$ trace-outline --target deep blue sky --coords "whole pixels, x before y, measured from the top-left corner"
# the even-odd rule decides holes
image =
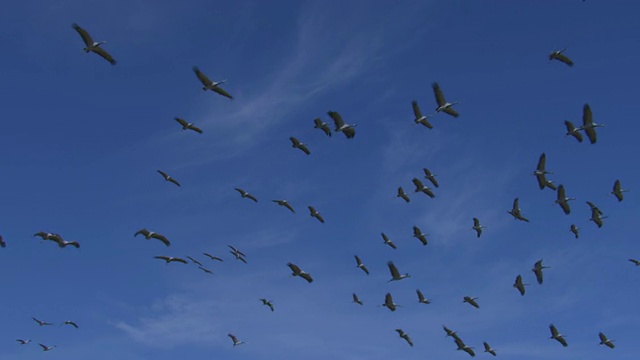
[[[638,155],[640,32],[637,3],[630,1],[380,1],[53,1],[35,0],[5,4],[0,15],[0,94],[2,98],[0,232],[9,245],[0,251],[2,302],[0,336],[0,359],[172,359],[176,358],[275,359],[466,359],[440,326],[452,327],[482,358],[482,341],[490,342],[502,359],[635,359],[640,350],[637,300],[640,271],[626,259],[640,257],[636,231],[640,173],[633,159]],[[414,124],[410,101],[417,100],[426,115],[436,108],[430,84],[436,80],[462,116],[435,115],[432,130]],[[532,172],[541,153],[546,152],[550,180],[565,186],[573,200],[571,215],[562,214],[551,189],[539,190]],[[580,125],[583,103],[590,103],[596,122],[606,124],[594,145],[565,136],[564,119]],[[347,122],[358,124],[354,140],[339,133],[330,138],[312,126],[314,117],[329,122],[327,111],[338,111]],[[114,67],[96,55],[82,53],[83,43],[71,26],[77,21],[119,61]],[[412,177],[422,177],[423,166],[439,175],[435,200],[413,192]],[[222,86],[235,97],[233,101],[203,90],[191,69],[195,64],[213,80],[229,80]],[[81,243],[81,249],[57,247],[32,236],[39,231],[54,232]],[[192,264],[163,264],[155,255],[194,256],[215,273],[209,276]],[[172,241],[171,247],[132,236],[142,226],[164,234]],[[600,230],[591,221],[586,199],[597,204],[608,217]],[[566,47],[576,66],[546,61],[549,52]],[[412,278],[390,283],[386,262],[391,260]],[[289,260],[314,276],[313,284],[289,276]],[[537,285],[530,267],[541,258],[547,266],[544,285]],[[630,191],[620,204],[608,194],[616,178]],[[529,223],[519,222],[506,213],[516,196]],[[567,348],[548,338],[550,322],[567,336]],[[180,130],[176,115],[201,126],[203,134]],[[379,306],[389,291],[402,307],[393,313]],[[519,273],[530,285],[522,298],[511,285]],[[247,254],[247,265],[233,259],[226,246],[231,243]],[[430,235],[426,248],[411,236],[414,224]],[[309,144],[310,156],[290,147],[289,135]],[[599,330],[617,341],[613,350],[598,345]],[[473,216],[487,226],[480,240],[471,229]],[[156,169],[164,170],[183,184],[179,188],[162,180]],[[327,220],[324,225],[309,216],[307,205],[314,205]],[[233,187],[242,187],[258,197],[258,204],[240,197]],[[411,349],[393,330],[402,327],[416,343]],[[359,254],[372,273],[368,276],[355,267],[354,255]],[[296,209],[295,215],[270,200],[287,198]],[[464,295],[479,297],[480,310],[461,302]],[[402,185],[412,199],[408,205],[394,195]],[[383,231],[399,246],[396,251],[381,243]],[[433,301],[430,305],[417,304],[417,288]],[[31,316],[57,323],[54,327],[38,327]],[[270,298],[277,309],[272,314],[258,299]],[[247,343],[233,349],[228,331]],[[224,263],[210,262],[201,252],[222,256]],[[582,229],[578,240],[568,230],[572,222]],[[43,355],[37,342],[59,347]],[[364,301],[363,307],[350,303],[353,291]],[[66,320],[76,320],[80,329],[57,325]],[[16,338],[33,339],[33,343],[20,347]]]

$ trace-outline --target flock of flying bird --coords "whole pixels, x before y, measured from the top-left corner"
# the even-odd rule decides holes
[[[576,198],[567,197],[564,185],[557,185],[552,181],[547,179],[547,175],[554,173],[546,170],[546,153],[541,153],[534,173],[540,190],[548,188],[556,192],[556,203],[567,216],[572,211],[568,202]],[[572,136],[579,142],[583,142],[582,131],[592,144],[596,144],[596,128],[605,125],[594,123],[590,105],[584,104],[582,125],[577,127],[570,121],[565,121],[567,136]],[[93,52],[115,66],[116,61],[102,46],[105,42],[95,42],[86,30],[74,23],[72,27],[78,32],[85,44],[84,52]],[[460,114],[452,107],[460,102],[447,102],[439,84],[434,82],[432,86],[437,106],[434,113],[443,113],[457,118]],[[194,65],[193,71],[205,90],[209,90],[232,100],[234,98],[220,86],[227,80],[213,82]],[[352,139],[356,136],[355,124],[346,123],[338,112],[328,111],[328,115],[334,124],[333,131],[343,133],[347,139]],[[161,255],[153,257],[168,263],[196,264],[205,273],[214,274],[193,256],[179,257]],[[80,248],[78,241],[68,241],[58,234],[41,231],[34,235],[45,241],[52,241],[62,248],[69,246]],[[415,123],[432,130],[433,126],[428,120],[436,114],[424,115],[416,101],[411,101]],[[453,338],[458,350],[462,350],[471,356],[475,356],[474,348],[466,345],[457,332],[442,325],[447,336]],[[141,235],[147,240],[156,239],[168,247],[172,244],[167,237],[157,232],[143,228],[134,233],[134,237]],[[591,214],[590,220],[599,227],[603,226],[603,212],[594,203],[587,201]],[[434,189],[427,186],[417,177],[413,177],[412,182],[415,187],[414,193],[423,193],[431,198],[435,197]],[[310,283],[314,282],[312,276],[290,261],[287,265],[293,277],[299,277]],[[407,273],[401,274],[393,262],[389,260],[387,264],[391,277],[390,282],[403,280],[412,277]],[[529,222],[520,209],[519,199],[515,197],[512,207],[508,212],[514,219]],[[556,60],[570,66],[574,65],[573,61],[566,56],[563,49],[549,54],[549,61]],[[543,284],[543,270],[550,267],[544,266],[541,259],[533,265],[532,271],[538,284]],[[566,347],[568,344],[565,338],[554,325],[549,324],[550,337]],[[175,120],[179,123],[183,130],[190,130],[202,134],[202,130],[194,124],[176,116]],[[314,128],[321,130],[328,136],[332,137],[332,128],[325,122],[317,117],[314,121]],[[312,154],[306,144],[291,135],[290,140],[293,148],[298,149],[308,155]],[[623,193],[629,190],[621,188],[620,180],[615,180],[611,193],[621,202],[624,198]],[[427,235],[418,227],[413,225],[413,235],[423,246],[428,244]],[[513,286],[523,297],[526,293],[523,275],[517,274]],[[394,312],[399,305],[394,302],[391,293],[386,293],[382,306]],[[424,177],[435,188],[440,187],[436,177],[429,169],[423,168]],[[231,254],[238,260],[246,264],[245,254],[232,245],[228,245]],[[474,217],[471,229],[475,231],[477,238],[481,237],[484,228],[479,219]],[[291,203],[283,199],[276,199],[271,202],[287,209],[292,213],[296,212]],[[241,188],[234,188],[242,197],[257,203],[258,198]],[[314,207],[308,205],[309,214],[321,223],[325,222],[324,218]],[[600,331],[599,336],[600,344],[611,348],[615,347],[613,342]],[[403,329],[396,328],[397,335],[413,347],[413,341]],[[181,186],[178,181],[162,170],[156,170],[165,181]],[[480,309],[477,297],[463,296],[463,302]],[[401,185],[397,190],[397,197],[408,203],[411,199]],[[369,270],[358,255],[355,255],[356,266],[369,276]],[[416,291],[418,302],[422,304],[430,304],[431,300],[426,298],[418,288]],[[496,356],[498,352],[485,341],[483,341],[484,352]],[[398,248],[383,231],[381,235],[384,243],[393,249]],[[266,298],[258,299],[273,312],[275,308],[274,304]],[[235,347],[244,343],[233,334],[228,333]],[[570,224],[570,231],[578,238],[580,229],[574,224]],[[203,255],[214,261],[223,262],[223,259],[205,252]],[[352,297],[354,303],[361,305],[365,303],[353,292]],[[49,351],[57,347],[39,344],[43,351]],[[41,327],[53,324],[33,318]],[[32,340],[16,339],[20,345],[27,345]],[[78,329],[76,322],[66,321],[61,325],[70,325]],[[640,260],[628,259],[637,266],[640,266]],[[0,235],[0,246],[5,247],[6,243]]]

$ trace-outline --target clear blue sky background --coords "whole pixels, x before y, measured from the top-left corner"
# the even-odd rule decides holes
[[[0,231],[9,245],[1,251],[0,359],[162,359],[187,358],[259,359],[466,359],[440,326],[452,327],[482,358],[482,341],[490,342],[502,359],[636,359],[640,350],[637,300],[640,271],[626,259],[640,256],[636,231],[640,174],[635,159],[638,155],[639,7],[634,1],[342,1],[47,1],[7,2],[0,14],[0,94],[2,98]],[[430,84],[437,80],[449,101],[458,100],[459,119],[438,113],[432,130],[414,124],[410,101],[417,100],[426,114],[436,107]],[[567,217],[556,204],[553,190],[539,190],[532,172],[541,153],[546,151],[549,178],[566,187],[568,196],[577,197]],[[565,137],[564,119],[581,124],[582,105],[591,104],[599,137],[596,145]],[[347,122],[359,124],[354,140],[335,133],[331,139],[312,126],[315,117],[328,121],[328,110],[339,111]],[[77,21],[119,61],[114,67],[96,55],[82,53],[83,42],[70,25]],[[233,101],[203,90],[191,70],[195,64],[214,80],[229,79],[223,87],[236,97]],[[439,174],[435,200],[413,192],[412,177],[421,177],[424,166]],[[163,264],[155,255],[195,256],[215,273],[209,276],[192,264]],[[80,242],[82,247],[61,249],[32,235],[46,230]],[[164,234],[172,241],[171,247],[132,236],[142,226]],[[586,199],[596,203],[608,217],[600,230],[590,221]],[[566,47],[575,67],[547,61],[548,52]],[[389,284],[388,259],[413,277]],[[541,257],[547,266],[544,285],[537,285],[530,267]],[[313,284],[289,276],[289,260],[314,276]],[[621,204],[608,194],[616,178],[630,190]],[[519,222],[506,213],[516,196],[529,223]],[[183,117],[204,129],[203,135],[179,129],[174,117]],[[567,348],[548,338],[550,322],[567,336]],[[402,307],[393,313],[379,306],[389,291]],[[234,245],[247,254],[248,265],[232,259],[226,244]],[[511,285],[519,273],[530,285],[522,298]],[[430,235],[426,248],[411,236],[414,224]],[[290,147],[289,135],[309,144],[311,156]],[[598,345],[599,330],[617,341],[613,350]],[[471,229],[473,216],[488,227],[479,240]],[[156,169],[165,170],[183,184],[181,188],[163,181]],[[314,205],[327,221],[324,225],[309,216],[306,205]],[[258,204],[240,197],[233,187],[242,187],[258,197]],[[287,198],[297,211],[294,215],[270,201]],[[416,343],[411,349],[393,330],[402,327]],[[398,185],[410,192],[411,204],[394,197]],[[354,266],[357,253],[372,272],[368,277]],[[461,302],[464,295],[479,297],[480,310]],[[247,343],[234,349],[226,333],[232,332]],[[382,243],[382,230],[399,246],[395,251]],[[417,288],[433,301],[430,305],[417,304]],[[57,323],[54,327],[38,327],[31,316]],[[273,314],[257,300],[263,296],[274,302]],[[223,256],[224,263],[210,262],[201,252]],[[582,229],[578,240],[567,230],[573,222]],[[81,328],[56,326],[64,320],[75,320]],[[36,343],[59,346],[44,355]],[[359,295],[365,306],[350,303],[352,291]],[[16,338],[33,339],[33,344],[19,346]]]

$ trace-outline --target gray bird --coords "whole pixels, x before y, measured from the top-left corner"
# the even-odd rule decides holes
[[[392,277],[388,282],[401,280],[406,278],[411,277],[410,274],[406,273],[404,274],[400,274],[397,268],[392,261],[388,261],[387,264]]]
[[[519,207],[519,199],[515,198],[513,203],[513,207],[512,208],[508,213],[512,215],[515,219],[527,222],[529,222],[530,221],[521,214],[521,210]]]
[[[541,190],[547,187],[553,190],[557,190],[554,184],[546,178],[546,174],[553,174],[553,172],[550,172],[545,169],[546,161],[546,154],[542,153],[539,158],[538,163],[536,169],[532,174],[536,177],[539,187]]]
[[[417,226],[413,226],[413,237],[417,238],[425,247],[428,243],[426,236],[430,236],[428,234],[424,234]]]
[[[573,61],[569,59],[566,55],[563,54],[564,51],[566,51],[566,47],[565,49],[553,51],[548,55],[549,63],[553,60],[557,60],[564,63],[570,67],[574,65]]]
[[[272,200],[272,202],[274,202],[278,204],[280,206],[282,206],[288,209],[293,213],[295,213],[295,210],[287,200]]]
[[[352,302],[357,303],[355,304],[363,305],[363,303],[358,297],[356,293],[353,293],[352,296],[352,300],[353,298]]]
[[[166,173],[160,170],[157,170],[158,173],[162,175],[165,180],[173,183],[178,186],[181,186],[180,183]]]
[[[135,237],[140,234],[142,235],[148,240],[153,238],[159,240],[167,246],[170,246],[170,242],[164,235],[151,231],[150,231],[145,228],[139,230],[134,234],[134,238]]]
[[[349,124],[345,123],[339,113],[333,111],[329,111],[328,114],[334,122],[335,126],[334,131],[344,133],[348,140],[355,137],[355,128],[358,124]]]
[[[194,66],[192,69],[203,86],[203,91],[209,90],[213,91],[219,94],[232,100],[234,98],[230,94],[218,85],[225,83],[226,79],[218,82],[211,81],[208,77],[201,72],[197,66]]]
[[[565,120],[564,122],[567,132],[564,136],[573,136],[578,142],[582,142],[583,138],[579,131],[579,127],[577,129],[571,121]]]
[[[244,190],[240,188],[235,188],[235,190],[239,192],[241,194],[242,198],[247,198],[253,200],[254,202],[258,202],[258,200],[252,195]]]
[[[604,345],[612,349],[615,348],[614,341],[609,339],[601,332],[599,332],[599,333],[600,345]]]
[[[559,205],[562,209],[564,213],[568,215],[570,212],[570,207],[567,201],[574,200],[576,199],[572,197],[566,197],[565,189],[563,185],[559,185],[557,189],[557,198],[554,202]]]
[[[308,206],[308,208],[310,212],[310,216],[315,218],[322,223],[326,223],[325,222],[321,214],[312,206]]]
[[[557,329],[552,323],[550,326],[549,324],[549,328],[551,332],[551,336],[550,339],[554,339],[561,343],[563,347],[567,347],[568,345],[565,339],[564,340],[564,335],[560,334]]]
[[[595,129],[597,127],[604,127],[604,124],[598,124],[593,121],[593,116],[589,104],[585,103],[583,107],[583,125],[578,128],[578,130],[584,130],[591,144],[595,144],[597,139],[597,135]]]
[[[332,135],[330,128],[327,123],[322,121],[320,118],[316,118],[315,120],[314,118],[314,128],[321,129],[327,136],[331,137]]]
[[[117,64],[115,59],[105,50],[100,46],[106,43],[106,41],[95,42],[86,30],[80,27],[78,24],[74,23],[72,26],[73,29],[77,31],[80,36],[85,44],[85,48],[82,50],[86,53],[93,52],[97,54],[106,60],[113,65]]]
[[[575,224],[571,224],[570,229],[570,230],[574,235],[576,239],[579,237],[579,229]]]
[[[196,132],[202,134],[203,132],[200,128],[196,127],[193,123],[190,123],[183,119],[178,117],[173,118],[179,123],[182,125],[182,130],[188,130],[188,129]]]
[[[368,275],[369,275],[369,271],[366,267],[362,262],[360,258],[356,255],[354,256],[357,263],[357,267],[361,269]]]
[[[417,178],[413,178],[412,182],[415,186],[415,188],[414,192],[422,192],[429,196],[429,197],[434,199],[435,195],[431,190],[431,189],[426,186]]]
[[[621,202],[623,199],[623,193],[630,191],[627,189],[622,189],[621,186],[620,180],[615,180],[613,188],[613,191],[610,193],[612,194],[616,197],[619,202]]]
[[[413,343],[411,339],[403,330],[399,328],[394,330],[399,334],[399,337],[403,339],[412,347],[413,347]]]
[[[409,203],[410,201],[410,199],[405,192],[402,187],[399,187],[397,193],[396,197],[401,198],[406,202]]]
[[[385,296],[385,300],[384,304],[382,304],[383,307],[387,307],[390,311],[396,311],[396,308],[400,306],[399,305],[393,302],[392,294],[388,293]]]
[[[187,260],[178,257],[162,256],[154,256],[155,259],[159,259],[163,260],[168,264],[171,262],[178,262],[186,264],[188,264]]]
[[[491,347],[487,342],[483,342],[484,350],[484,352],[486,352],[494,356],[498,355],[497,354],[495,350],[491,348]]]
[[[522,276],[520,275],[518,275],[515,280],[513,287],[517,289],[523,297],[525,294],[525,285],[529,285],[524,283],[523,284]]]
[[[425,298],[422,292],[418,289],[417,288],[416,293],[418,297],[419,303],[426,304],[430,304],[431,302],[430,300]]]
[[[438,107],[436,108],[436,112],[443,112],[448,114],[454,117],[458,117],[459,115],[451,106],[458,104],[458,101],[450,103],[446,101],[442,91],[440,87],[437,82],[433,82],[432,86]]]
[[[245,343],[244,341],[239,341],[236,336],[230,333],[227,335],[232,339],[234,347]]]
[[[384,232],[381,232],[381,235],[383,239],[384,243],[385,244],[390,246],[391,248],[396,249],[397,249],[396,245],[390,240]]]
[[[433,125],[428,122],[428,117],[429,119],[430,115],[426,116],[422,115],[422,113],[418,105],[417,101],[413,100],[415,101],[412,101],[412,105],[414,116],[414,122],[417,124],[421,124],[430,129],[432,129]]]
[[[542,270],[546,268],[550,268],[550,267],[542,265],[542,259],[541,259],[535,263],[533,268],[532,269],[536,277],[538,284],[542,284],[543,282],[543,274]]]
[[[274,305],[268,300],[264,298],[260,298],[262,299],[258,299],[262,302],[262,304],[269,307],[272,312],[275,310],[274,307]]]
[[[473,297],[473,298],[468,296],[464,296],[463,301],[465,303],[467,303],[476,308],[479,308],[478,302],[474,301],[478,299],[478,297]]]
[[[291,137],[289,138],[292,143],[292,146],[293,148],[297,148],[304,152],[306,155],[310,155],[310,152],[306,145],[306,144],[300,142],[297,138],[293,137]]]
[[[474,217],[473,220],[473,224],[474,222],[472,229],[476,231],[477,235],[477,239],[478,238],[481,236],[482,230],[483,228],[487,228],[485,226],[481,225],[479,219]]]
[[[425,168],[423,168],[423,171],[425,175],[425,178],[428,180],[437,188],[440,186],[435,178],[437,175],[433,174],[429,169]]]
[[[286,264],[291,270],[292,271],[292,275],[290,276],[296,277],[296,276],[300,277],[304,279],[309,283],[313,282],[311,275],[303,271],[296,265],[290,262]]]

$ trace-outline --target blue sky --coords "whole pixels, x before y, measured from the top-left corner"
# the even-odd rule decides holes
[[[640,58],[636,3],[591,1],[398,1],[273,1],[34,1],[9,3],[0,15],[3,115],[0,232],[9,245],[0,251],[2,299],[0,337],[0,359],[157,359],[217,357],[231,359],[381,359],[466,358],[440,326],[452,327],[482,358],[482,341],[488,341],[502,359],[631,359],[638,351],[636,289],[640,273],[627,259],[640,257],[640,246],[633,235],[640,171],[626,160],[638,153],[636,88]],[[436,107],[430,83],[437,81],[461,115],[456,119],[441,113],[432,118],[433,130],[414,124],[410,101],[417,100],[426,115]],[[546,152],[549,177],[575,198],[570,216],[562,213],[551,190],[539,190],[532,172],[541,153]],[[565,137],[564,119],[580,125],[583,104],[589,102],[596,122],[606,124],[594,145]],[[335,133],[330,139],[312,125],[317,116],[329,122],[328,110],[338,111],[347,122],[358,124],[354,140]],[[77,21],[119,61],[114,67],[94,54],[84,54],[82,41],[70,25]],[[228,79],[223,87],[235,97],[233,101],[203,90],[191,70],[195,64],[213,80]],[[439,175],[435,199],[413,193],[412,178],[422,177],[423,166]],[[37,231],[50,231],[81,243],[81,248],[60,248],[31,236]],[[155,255],[194,256],[215,273],[207,275],[192,264],[163,264]],[[172,247],[132,236],[142,226],[170,238]],[[548,52],[566,47],[575,67],[547,61]],[[589,222],[589,199],[608,216],[602,229]],[[289,276],[289,260],[314,276],[313,284]],[[547,266],[544,285],[537,285],[530,267],[541,258]],[[413,277],[389,284],[388,260]],[[608,195],[616,178],[630,191],[621,203]],[[519,222],[506,213],[516,196],[529,223]],[[550,322],[567,336],[567,349],[549,338]],[[204,134],[180,130],[176,115],[202,127]],[[388,291],[402,307],[393,313],[379,306]],[[430,235],[426,248],[411,236],[414,224]],[[525,297],[510,286],[519,273],[529,285]],[[290,135],[308,144],[311,156],[291,148]],[[613,350],[598,345],[599,330],[617,341]],[[227,243],[246,253],[248,265],[232,259]],[[473,216],[487,227],[479,240],[471,229]],[[309,216],[307,205],[314,205],[327,221],[324,225]],[[402,327],[416,343],[412,349],[393,331]],[[258,198],[258,204],[240,197],[233,188],[244,188]],[[295,207],[295,215],[271,202],[286,198]],[[354,266],[356,253],[371,270],[369,277]],[[480,310],[461,302],[465,295],[479,297]],[[158,168],[180,181],[181,187],[162,181]],[[394,197],[399,185],[412,197],[409,204]],[[383,244],[379,232],[384,232],[399,246],[396,251]],[[416,288],[433,301],[429,306],[417,303]],[[55,327],[38,327],[31,316],[56,323]],[[275,303],[273,314],[257,300],[264,297]],[[233,349],[228,332],[247,342]],[[201,252],[222,256],[224,263],[212,263]],[[573,222],[582,230],[578,240],[567,230]],[[57,326],[66,319],[78,322],[80,329]],[[59,346],[44,355],[36,343]],[[351,293],[356,292],[365,306],[351,303]],[[17,346],[16,338],[33,339],[33,344]]]

